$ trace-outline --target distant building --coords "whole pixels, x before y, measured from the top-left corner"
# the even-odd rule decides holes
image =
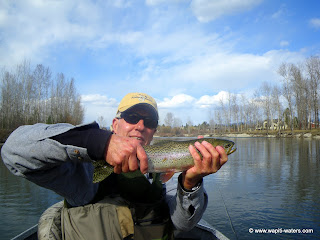
[[[274,130],[279,130],[279,128],[282,130],[288,129],[288,125],[284,122],[280,120],[279,122],[278,119],[274,119],[269,121],[269,125],[268,126],[268,122],[266,119],[263,123],[262,126],[256,126],[256,130],[267,130],[265,129]]]

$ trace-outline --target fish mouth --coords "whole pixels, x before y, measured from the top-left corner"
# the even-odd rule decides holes
[[[235,152],[237,149],[234,145],[235,145],[232,141],[230,144],[226,149],[227,156],[228,155],[229,155]]]
[[[227,152],[227,155],[229,155],[233,153],[238,149],[236,148],[232,148],[235,146],[233,146],[229,148]]]
[[[229,155],[233,153],[238,149],[236,148],[232,148],[228,150],[227,155]]]

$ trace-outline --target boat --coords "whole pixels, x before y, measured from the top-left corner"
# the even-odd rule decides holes
[[[38,234],[41,235],[41,229],[43,229],[43,225],[46,225],[49,221],[51,225],[55,221],[57,221],[57,224],[60,224],[60,217],[57,217],[60,215],[61,209],[63,205],[63,200],[53,205],[46,210],[41,216],[38,224],[37,224],[11,239],[12,240],[38,240]],[[209,240],[230,240],[226,236],[216,229],[203,219],[201,219],[198,223],[192,230],[185,232],[180,231],[176,230],[174,233],[175,239],[188,240],[186,239]],[[59,238],[52,237],[47,237],[42,239],[54,239],[58,240]],[[53,235],[57,234],[59,232],[54,232]]]

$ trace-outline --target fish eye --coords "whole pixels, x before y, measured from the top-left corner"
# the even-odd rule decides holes
[[[227,148],[231,147],[231,144],[229,143],[225,145],[225,148]]]

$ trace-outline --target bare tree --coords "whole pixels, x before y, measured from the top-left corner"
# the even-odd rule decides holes
[[[186,126],[187,124],[187,131],[189,135],[191,132],[191,128],[192,130],[193,123],[190,118],[189,116],[188,118]]]
[[[173,127],[176,128],[181,127],[182,126],[182,122],[180,118],[176,117],[173,119]]]
[[[38,64],[35,69],[33,73],[34,80],[35,84],[35,90],[37,98],[36,109],[35,108],[36,117],[36,121],[39,122],[45,122],[47,119],[47,115],[48,115],[47,111],[47,107],[48,91],[50,85],[51,77],[51,73],[50,69],[45,67],[41,64]]]
[[[308,85],[310,86],[309,91],[310,97],[311,95],[310,105],[312,109],[314,121],[316,127],[319,127],[319,96],[320,76],[320,58],[318,57],[312,56],[306,60],[307,73],[309,78]]]
[[[278,134],[280,135],[282,118],[282,105],[280,99],[281,95],[281,91],[279,87],[277,86],[273,86],[272,91],[272,105],[274,106],[276,117],[277,115],[277,126]]]
[[[169,112],[166,114],[166,116],[164,120],[166,126],[168,126],[173,127],[174,117],[173,113]]]
[[[239,110],[240,112],[241,131],[241,132],[243,131],[242,127],[244,124],[244,128],[247,132],[248,128],[248,124],[250,127],[250,117],[251,113],[250,108],[251,110],[250,105],[245,95],[243,93],[241,96],[241,102]]]
[[[228,131],[229,133],[231,132],[232,118],[232,93],[228,92],[228,96],[227,100],[228,102],[227,101],[228,105],[227,110],[228,127]]]
[[[230,105],[231,111],[230,110],[233,121],[234,125],[234,131],[236,131],[236,129],[239,133],[239,110],[240,112],[239,108],[237,96],[236,94],[231,94],[231,107]],[[237,130],[236,128],[237,126]]]
[[[227,130],[227,127],[230,127],[230,119],[229,117],[230,115],[227,107],[225,106],[223,97],[222,96],[219,100],[220,104],[220,108],[218,109],[216,109],[222,113],[220,115],[221,119],[225,119],[224,120],[221,124],[225,125],[224,126],[224,132],[228,131]],[[229,131],[230,133],[230,128]]]
[[[75,124],[80,124],[83,120],[84,114],[84,110],[81,104],[81,99],[79,94],[77,94],[74,83],[74,79],[66,80],[63,74],[58,74],[56,79],[52,81],[50,69],[40,64],[36,66],[32,71],[29,61],[24,61],[16,66],[15,71],[11,72],[3,70],[0,81],[1,83],[1,97],[0,101],[1,113],[1,128],[15,128],[23,124],[32,124],[38,122],[54,123],[63,121]]]
[[[290,118],[289,122],[291,131],[293,134],[293,124],[294,114],[292,92],[292,83],[290,79],[290,66],[286,63],[282,63],[279,68],[278,71],[279,75],[283,77],[282,83],[282,92],[285,99],[287,100],[289,113],[290,114]]]
[[[272,119],[273,121],[271,106],[272,108],[271,95],[272,88],[269,82],[263,82],[262,86],[260,87],[258,93],[257,91],[257,95],[260,94],[259,99],[260,103],[261,101],[261,105],[263,108],[264,114],[266,122],[266,126],[267,134],[268,136],[269,130],[270,125],[271,127]]]
[[[211,134],[215,134],[215,127],[214,114],[214,110],[212,109],[210,109],[208,115],[209,113],[209,122]]]
[[[218,124],[220,130],[220,134],[222,130],[222,125],[223,123],[221,113],[220,111],[216,111],[214,112],[215,114],[215,118]]]
[[[14,112],[10,110],[13,109],[14,98],[13,93],[14,84],[15,80],[14,76],[8,72],[6,72],[3,76],[2,80],[1,93],[1,104],[2,124],[2,128],[11,128],[11,123],[13,119],[12,113]]]
[[[17,65],[15,73],[15,80],[12,82],[15,87],[15,93],[12,94],[18,93],[21,94],[19,100],[20,98],[20,102],[18,105],[16,100],[15,103],[15,107],[14,111],[17,113],[16,116],[17,117],[16,121],[21,118],[17,115],[21,115],[18,112],[22,113],[22,118],[25,120],[23,120],[19,123],[17,123],[17,126],[22,124],[24,122],[28,123],[32,123],[34,120],[33,108],[35,99],[34,78],[33,78],[31,69],[30,62],[26,60],[25,59],[22,63]]]
[[[100,128],[106,128],[107,127],[107,123],[106,119],[102,116],[99,116],[97,120],[98,125],[99,123]]]
[[[293,94],[292,94],[295,100],[295,106],[297,114],[298,126],[296,126],[300,129],[306,129],[307,127],[308,115],[308,106],[307,101],[308,103],[307,97],[308,99],[307,85],[305,79],[303,78],[301,68],[294,64],[290,64],[290,73],[292,85]]]

